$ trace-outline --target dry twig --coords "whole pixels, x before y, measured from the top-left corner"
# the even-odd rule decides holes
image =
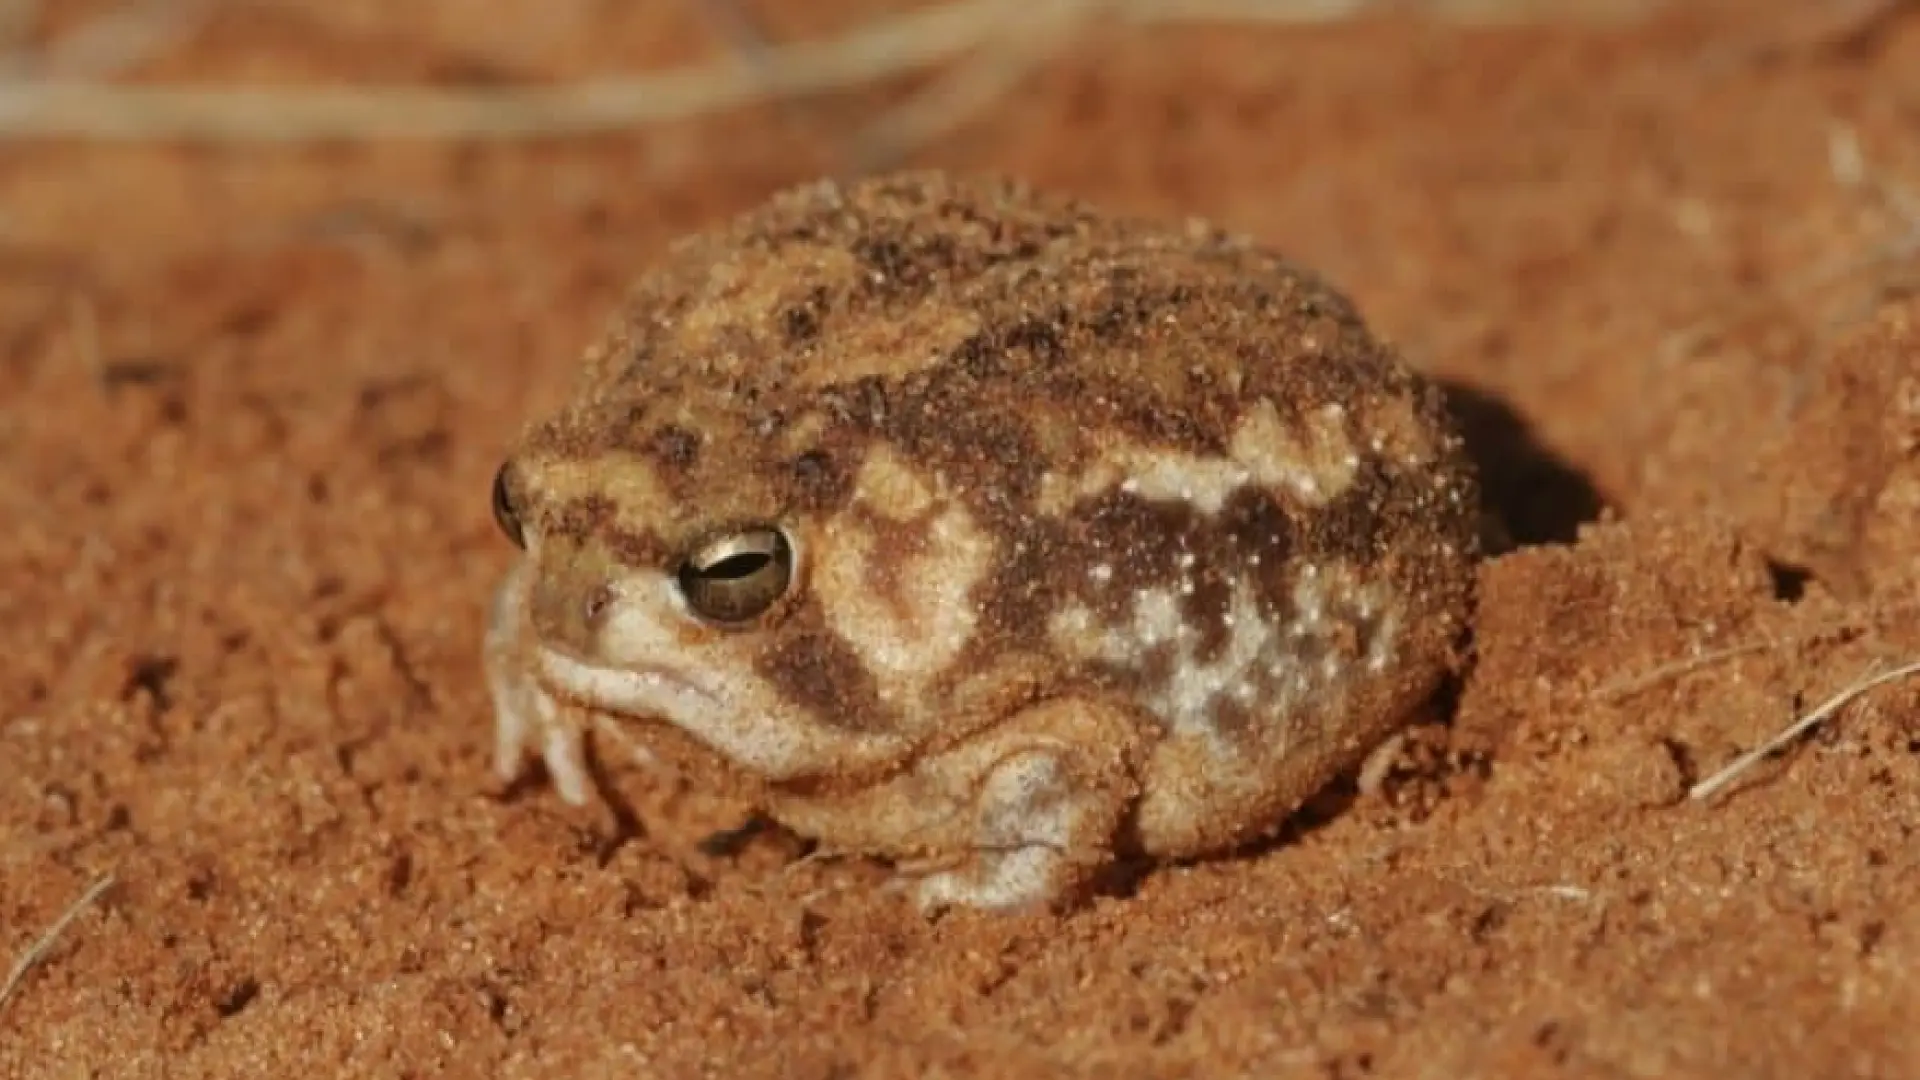
[[[1824,621],[1784,637],[1768,637],[1715,648],[1656,666],[1645,672],[1612,680],[1591,692],[1589,699],[1602,702],[1614,702],[1652,688],[1748,655],[1797,648],[1829,635],[1861,632],[1891,616],[1907,614],[1920,606],[1920,602],[1904,601],[1876,607],[1864,612],[1849,611],[1840,617]]]
[[[1855,699],[1882,685],[1920,672],[1920,662],[1914,662],[1875,675],[1873,666],[1859,679],[1840,691],[1757,747],[1741,755],[1717,772],[1693,785],[1688,793],[1691,800],[1706,800],[1723,789],[1758,762],[1798,738]]]
[[[1104,12],[1119,7],[1119,0],[1053,0],[1042,17],[1022,17],[1022,9],[1033,10],[1028,0],[999,0],[1004,15],[990,40],[981,44],[973,61],[965,62],[868,127],[854,139],[851,155],[856,172],[881,169],[954,129],[1012,91],[1020,81],[1064,47]]]
[[[1745,655],[1766,651],[1780,646],[1771,640],[1745,643],[1702,653],[1692,657],[1663,664],[1639,675],[1615,680],[1596,689],[1591,696],[1593,700],[1608,702],[1620,700],[1655,686]]]
[[[549,86],[467,90],[366,86],[285,93],[238,87],[180,88],[106,85],[76,80],[35,80],[0,86],[0,136],[290,142],[350,138],[510,138],[590,134],[699,115],[777,95],[811,93],[867,82],[937,63],[977,41],[1000,0],[965,0],[880,21],[838,38],[801,42],[773,50],[755,71],[732,64]]]
[[[836,38],[797,42],[768,50],[756,65],[727,64],[552,86],[464,90],[370,86],[291,93],[229,86],[196,88],[111,85],[71,78],[0,81],[0,138],[55,138],[280,142],[381,138],[500,139],[587,135],[700,115],[769,99],[845,88],[931,67],[996,39],[1004,32],[1008,0],[957,0],[876,21]],[[1075,8],[1111,10],[1117,21],[1132,25],[1217,22],[1273,25],[1329,22],[1373,8],[1378,0],[1108,0]],[[1538,0],[1431,0],[1427,6],[1402,8],[1456,21],[1486,23],[1538,16]],[[1580,17],[1617,16],[1646,7],[1647,0],[1594,0],[1577,6]],[[995,80],[977,74],[978,87],[950,91],[960,106],[988,97]],[[1565,8],[1549,7],[1552,18],[1567,18]]]
[[[0,1009],[4,1009],[30,970],[43,959],[71,923],[115,883],[115,875],[108,873],[95,880],[27,949],[15,963],[4,981],[0,983]]]

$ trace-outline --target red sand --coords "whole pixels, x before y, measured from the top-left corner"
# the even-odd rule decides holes
[[[1411,358],[1459,384],[1499,503],[1523,548],[1486,566],[1476,669],[1444,721],[1417,728],[1379,791],[1330,799],[1283,842],[1231,859],[1163,869],[1067,918],[918,917],[863,863],[807,862],[778,834],[708,855],[701,839],[738,821],[734,808],[629,768],[611,773],[640,827],[493,783],[477,642],[487,593],[510,554],[488,517],[487,479],[519,421],[556,398],[626,282],[664,241],[832,164],[820,135],[877,115],[899,88],[650,129],[629,138],[480,146],[336,145],[303,150],[8,146],[0,169],[0,813],[0,961],[19,955],[98,874],[118,877],[0,1007],[0,1076],[349,1076],[1920,1076],[1920,681],[1880,688],[1708,803],[1687,788],[1868,669],[1916,655],[1920,305],[1897,303],[1914,260],[1810,290],[1796,281],[1911,228],[1876,189],[1835,180],[1828,139],[1851,127],[1876,181],[1920,187],[1920,22],[1907,4],[1847,35],[1784,3],[1715,5],[1627,28],[1442,29],[1389,18],[1307,31],[1159,30],[1089,40],[918,163],[1007,170],[1126,209],[1202,213],[1255,233],[1340,281]],[[607,23],[533,24],[533,3],[475,25],[461,5],[231,13],[142,75],[296,81],[572,74],[689,61],[712,44],[679,5],[636,6]],[[1726,313],[1741,317],[1691,353],[1662,347],[1687,325]],[[782,31],[830,32],[883,6],[843,3]]]

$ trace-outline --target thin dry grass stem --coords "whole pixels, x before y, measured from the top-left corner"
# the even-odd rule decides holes
[[[1772,641],[1759,641],[1709,651],[1689,658],[1663,664],[1639,675],[1615,680],[1596,689],[1591,696],[1594,701],[1611,702],[1630,697],[1640,692],[1742,656],[1767,651],[1780,646]]]
[[[738,0],[691,0],[692,4],[724,47],[741,61],[747,72],[763,86],[772,86],[774,77],[770,69],[773,64],[771,41],[752,13]],[[787,122],[799,128],[809,127],[811,120],[793,96],[770,92],[766,95],[785,111]]]
[[[387,86],[279,92],[241,87],[199,88],[109,85],[73,76],[0,81],[0,138],[47,138],[280,142],[382,138],[493,139],[576,136],[629,129],[789,96],[842,89],[924,69],[966,52],[1007,32],[1007,0],[955,0],[868,23],[842,36],[768,48],[753,65],[735,63],[541,87],[459,90]],[[1381,0],[1106,0],[1118,22],[1136,25],[1212,22],[1273,25],[1329,22],[1374,9]],[[1480,0],[1459,12],[1460,0],[1426,0],[1426,4],[1401,3],[1400,10],[1468,24],[1544,17],[1567,22],[1565,8],[1535,0]],[[977,74],[957,80],[945,105],[936,100],[890,123],[904,138],[993,99],[994,86],[1012,86],[1015,78]],[[1644,9],[1648,0],[1588,0],[1573,16],[1615,15]],[[1029,4],[1012,36],[1028,33],[1039,5]]]
[[[839,38],[794,43],[768,52],[767,63],[757,71],[732,62],[626,78],[600,79],[549,86],[460,91],[370,86],[275,93],[239,87],[191,89],[102,85],[78,80],[39,80],[0,85],[0,137],[44,137],[289,142],[351,138],[517,138],[590,134],[685,118],[784,95],[820,92],[864,83],[930,66],[961,51],[980,38],[1002,0],[964,0],[872,22]]]
[[[1689,798],[1696,801],[1710,798],[1724,789],[1759,762],[1797,739],[1854,700],[1879,686],[1920,673],[1920,661],[1875,674],[1877,663],[1858,679],[1785,728],[1761,745],[1741,755],[1721,769],[1695,784],[1689,791]]]
[[[1361,795],[1371,798],[1377,796],[1384,790],[1386,782],[1393,769],[1398,763],[1408,740],[1408,733],[1405,729],[1395,732],[1368,753],[1356,773],[1356,789]]]
[[[729,50],[757,69],[765,67],[771,44],[757,22],[738,0],[693,0],[693,7]]]
[[[989,39],[978,44],[974,55],[855,136],[850,153],[854,172],[870,172],[885,168],[954,130],[992,106],[1101,16],[1104,10],[1117,7],[1121,0],[1055,0],[1035,19],[1030,0],[1001,0],[1002,17]]]
[[[1890,617],[1920,609],[1920,602],[1905,601],[1884,605],[1865,612],[1851,612],[1843,617],[1823,622],[1786,637],[1747,641],[1706,651],[1693,656],[1658,665],[1648,671],[1614,680],[1595,689],[1588,699],[1610,703],[1747,655],[1797,648],[1830,635],[1851,631],[1864,631]]]
[[[43,960],[73,921],[116,882],[115,875],[108,873],[96,879],[26,950],[17,960],[0,986],[0,1010],[3,1010],[22,984],[29,971]]]

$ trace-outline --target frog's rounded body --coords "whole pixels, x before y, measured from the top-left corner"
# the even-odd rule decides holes
[[[1472,474],[1436,390],[1372,338],[1349,302],[1315,275],[1214,228],[1120,219],[1010,183],[916,173],[789,191],[724,228],[682,242],[641,282],[614,329],[589,355],[574,401],[528,433],[501,471],[501,510],[528,552],[502,588],[488,645],[504,772],[536,746],[569,799],[585,798],[580,736],[590,714],[618,718],[639,746],[674,744],[685,765],[747,787],[775,817],[833,847],[949,865],[922,878],[921,901],[999,907],[1060,900],[1117,849],[1170,857],[1206,854],[1270,828],[1409,717],[1453,666],[1470,605],[1478,505]]]

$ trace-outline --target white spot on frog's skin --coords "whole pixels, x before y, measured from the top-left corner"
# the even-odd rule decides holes
[[[1328,638],[1338,634],[1342,627],[1372,626],[1360,659],[1372,673],[1382,672],[1395,659],[1400,627],[1398,608],[1391,601],[1391,589],[1380,583],[1365,583],[1347,566],[1335,566],[1323,574],[1316,566],[1296,583],[1293,594],[1296,616],[1291,632],[1297,639]],[[1324,675],[1330,681],[1344,675],[1344,663],[1337,653],[1330,653],[1323,659]]]
[[[882,448],[870,455],[856,482],[855,502],[895,508],[885,515],[923,532],[906,550],[876,551],[876,535],[848,514],[824,528],[818,540],[811,586],[831,627],[851,646],[882,686],[892,686],[894,697],[916,702],[930,681],[947,668],[971,639],[979,617],[972,593],[993,566],[994,542],[977,525],[967,508]],[[894,585],[890,590],[879,583],[883,572]],[[904,505],[915,509],[911,516],[899,509]]]
[[[1055,617],[1050,627],[1056,644],[1068,654],[1129,668],[1142,668],[1156,649],[1170,646],[1175,654],[1168,679],[1160,685],[1144,687],[1144,704],[1178,733],[1193,734],[1213,730],[1217,699],[1232,694],[1261,668],[1272,668],[1278,659],[1275,628],[1260,617],[1248,583],[1236,583],[1228,615],[1232,622],[1225,650],[1207,663],[1196,658],[1201,630],[1183,617],[1177,593],[1180,589],[1147,589],[1136,595],[1130,621],[1102,626],[1085,607],[1069,607]]]
[[[1418,469],[1432,461],[1438,449],[1429,424],[1423,422],[1417,411],[1415,399],[1404,396],[1392,396],[1375,401],[1362,418],[1362,428],[1372,434],[1368,444],[1374,453],[1391,458],[1407,469]]]
[[[1307,705],[1312,697],[1344,694],[1345,684],[1359,680],[1358,664],[1377,674],[1394,660],[1399,624],[1385,584],[1365,584],[1348,567],[1337,565],[1325,570],[1310,564],[1302,568],[1293,590],[1294,616],[1286,625],[1276,625],[1261,613],[1250,582],[1242,578],[1233,585],[1228,609],[1220,616],[1227,633],[1225,647],[1204,661],[1197,653],[1202,631],[1183,616],[1179,598],[1190,582],[1140,591],[1125,621],[1105,623],[1088,608],[1075,604],[1056,614],[1048,626],[1056,647],[1066,655],[1141,672],[1160,648],[1172,648],[1170,671],[1163,683],[1141,687],[1143,703],[1179,735],[1204,737],[1222,757],[1234,752],[1219,739],[1220,705],[1227,703],[1284,714]],[[1345,655],[1340,644],[1362,627],[1369,627],[1361,657]]]
[[[1315,506],[1343,494],[1352,483],[1359,461],[1344,430],[1344,409],[1321,409],[1308,416],[1305,430],[1288,430],[1271,401],[1260,400],[1248,412],[1234,431],[1230,446],[1231,457],[1245,465],[1257,481],[1265,485],[1290,489]]]
[[[1043,514],[1060,515],[1080,501],[1113,489],[1153,501],[1175,501],[1190,504],[1204,514],[1215,514],[1236,492],[1249,485],[1284,490],[1311,507],[1325,504],[1350,488],[1361,461],[1344,430],[1345,412],[1340,408],[1320,409],[1308,418],[1305,430],[1289,431],[1272,402],[1263,400],[1251,407],[1233,432],[1227,456],[1205,456],[1122,441],[1106,446],[1086,469],[1078,474],[1049,473],[1043,477],[1037,507]]]
[[[1114,488],[1148,500],[1189,502],[1203,513],[1217,513],[1228,497],[1252,480],[1252,475],[1243,465],[1231,460],[1121,443],[1108,449],[1083,475],[1070,479],[1051,473],[1042,484],[1038,508],[1044,513],[1060,515],[1078,502]]]

